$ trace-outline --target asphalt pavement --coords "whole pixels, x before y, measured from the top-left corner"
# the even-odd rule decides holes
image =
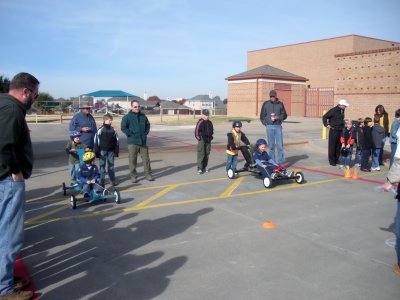
[[[35,124],[30,125],[36,160],[32,178],[27,181],[27,194],[25,244],[22,255],[40,299],[279,299],[400,299],[400,278],[390,270],[395,261],[394,238],[394,218],[396,203],[391,193],[378,193],[375,188],[386,180],[387,166],[380,172],[358,174],[359,179],[345,178],[342,170],[328,165],[326,141],[321,139],[321,119],[290,118],[284,124],[285,158],[290,169],[303,172],[306,180],[302,185],[289,181],[276,182],[271,189],[265,189],[260,178],[246,172],[231,181],[225,174],[225,152],[226,134],[231,128],[231,123],[217,124],[209,164],[210,172],[198,176],[196,162],[196,142],[193,135],[194,125],[176,126],[154,125],[149,136],[151,165],[156,182],[149,182],[144,179],[140,157],[138,166],[139,182],[134,184],[129,181],[126,140],[121,132],[121,155],[116,161],[116,174],[120,184],[117,188],[121,195],[121,204],[106,202],[79,202],[76,210],[70,209],[69,198],[62,195],[61,184],[68,181],[67,158],[64,148],[68,140],[67,125]],[[243,130],[253,144],[259,138],[265,138],[265,130],[258,121],[243,124]],[[239,167],[245,162],[240,157]]]

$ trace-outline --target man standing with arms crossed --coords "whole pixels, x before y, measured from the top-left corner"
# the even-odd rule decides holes
[[[282,122],[287,118],[287,114],[283,103],[277,98],[277,94],[275,90],[271,90],[269,94],[270,100],[264,102],[260,114],[260,120],[263,125],[266,126],[267,139],[269,148],[269,156],[276,162],[280,165],[284,164],[283,134],[282,133]],[[277,148],[277,157],[275,154],[275,144]]]
[[[2,136],[0,140],[0,253],[0,299],[30,299],[33,292],[14,289],[13,266],[23,245],[24,231],[25,182],[31,175],[33,164],[33,153],[29,130],[25,118],[26,111],[29,109],[38,97],[39,82],[33,75],[26,73],[19,73],[11,80],[8,94],[0,94],[0,127],[2,131]]]

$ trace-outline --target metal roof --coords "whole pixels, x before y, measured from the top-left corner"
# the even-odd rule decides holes
[[[119,90],[100,90],[98,91],[97,91],[85,94],[82,94],[82,96],[101,97],[109,97],[107,98],[114,97],[126,97],[135,96],[135,95]]]

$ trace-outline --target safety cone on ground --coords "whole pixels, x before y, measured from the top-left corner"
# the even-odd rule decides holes
[[[352,178],[350,170],[350,168],[348,167],[345,168],[345,173],[344,177],[347,178]]]
[[[359,179],[358,174],[357,167],[354,167],[354,172],[352,176],[352,179],[356,180]]]

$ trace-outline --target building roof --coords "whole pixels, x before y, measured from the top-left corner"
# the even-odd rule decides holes
[[[274,47],[260,49],[247,51],[250,52],[254,52],[267,50],[277,48],[287,47],[299,45],[304,44],[313,43],[317,43],[332,40],[350,38],[348,37],[353,38],[357,37],[359,38],[368,39],[378,41],[388,42],[390,43],[397,44],[400,42],[397,42],[386,40],[375,38],[365,36],[354,34],[349,34],[351,35],[347,35],[341,36],[328,38],[317,40],[305,42],[296,43],[292,44],[278,46]]]
[[[100,97],[104,97],[108,98],[113,97],[128,97],[135,96],[135,95],[119,90],[100,90],[98,91],[97,91],[85,94],[82,94],[82,96]]]
[[[160,107],[161,105],[162,109],[190,109],[190,108],[184,105],[181,105],[172,101],[165,100],[161,100],[160,103]]]
[[[307,81],[308,79],[304,77],[285,71],[268,65],[264,65],[250,70],[225,78],[229,81],[235,80],[254,79],[260,78],[271,79],[275,79],[295,81]]]

